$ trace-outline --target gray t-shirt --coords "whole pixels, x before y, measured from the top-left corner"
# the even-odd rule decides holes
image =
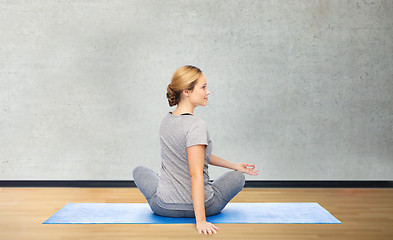
[[[188,113],[188,115],[174,115],[170,111],[164,118],[160,127],[161,161],[160,177],[157,189],[157,196],[160,198],[157,204],[163,208],[174,210],[193,210],[192,191],[187,152],[187,147],[200,144],[205,145],[205,157],[203,173],[204,179],[205,208],[213,203],[213,196],[214,192],[212,188],[212,183],[209,181],[208,166],[212,149],[212,141],[208,132],[205,122],[201,119]]]

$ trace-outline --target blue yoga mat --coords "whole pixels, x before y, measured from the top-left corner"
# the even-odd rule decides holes
[[[195,223],[195,218],[177,218],[165,217],[154,214],[150,207],[147,203],[68,203],[62,208],[42,224],[176,224]],[[311,224],[342,224],[326,210],[317,203],[312,202],[310,203],[228,203],[224,209],[217,215],[205,217],[207,221],[213,223],[290,223],[294,224],[298,223]]]

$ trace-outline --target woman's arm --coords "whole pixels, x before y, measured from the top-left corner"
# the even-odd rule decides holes
[[[209,164],[216,166],[223,167],[230,169],[236,170],[237,168],[237,164],[230,162],[219,157],[213,154],[211,154]]]
[[[197,222],[206,221],[205,211],[204,196],[204,181],[203,174],[199,175],[195,175],[191,177],[192,192],[192,196],[196,221]]]
[[[192,192],[192,196],[196,221],[206,221],[204,200],[204,182],[203,171],[204,165],[205,145],[193,145],[195,146],[188,147],[187,150],[190,174],[191,178]]]
[[[190,176],[191,176],[192,194],[193,203],[195,216],[196,220],[196,227],[200,235],[203,231],[204,234],[210,233],[209,234],[213,233],[215,234],[218,229],[215,225],[211,223],[206,221],[205,209],[205,205],[204,203],[205,199],[204,192],[204,179],[203,174],[205,154],[205,145],[194,145],[187,148]]]
[[[227,168],[231,169],[244,173],[251,175],[260,175],[256,172],[259,172],[259,170],[253,170],[255,169],[255,165],[244,162],[245,163],[233,163],[225,160],[215,155],[211,154],[209,164],[213,165]]]

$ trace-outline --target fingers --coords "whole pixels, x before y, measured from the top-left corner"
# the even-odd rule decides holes
[[[212,229],[204,229],[198,233],[201,234],[202,231],[205,235],[208,234],[210,235],[214,233],[215,234],[216,234],[216,230]]]
[[[219,228],[212,224],[211,226],[210,224],[210,226],[206,228],[203,228],[197,232],[199,232],[199,234],[203,234],[202,233],[206,235],[207,234],[211,235],[212,234],[216,234],[219,229]]]
[[[259,172],[259,170],[253,171],[255,169],[255,165],[254,164],[250,164],[246,163],[246,172],[244,172],[250,175],[260,175],[256,172]]]
[[[255,166],[254,164],[247,164],[247,166],[249,166],[253,168],[254,170]]]
[[[252,169],[248,169],[245,173],[249,174],[250,175],[260,175],[256,172],[259,172],[259,170],[253,171]]]
[[[204,231],[207,231],[209,235],[214,234],[212,233],[216,234],[216,230],[212,229],[208,229]],[[205,234],[206,234],[206,233],[205,232]]]
[[[217,228],[214,224],[210,225],[212,226],[212,230],[215,235],[218,229],[219,230],[218,226]]]

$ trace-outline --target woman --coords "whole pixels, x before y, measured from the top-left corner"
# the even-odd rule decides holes
[[[206,216],[216,215],[226,206],[229,201],[241,191],[245,183],[244,173],[252,175],[258,175],[254,165],[245,163],[232,163],[212,154],[212,141],[204,121],[193,114],[195,107],[207,105],[208,97],[210,93],[207,89],[207,82],[201,70],[195,66],[187,65],[176,70],[172,77],[172,81],[167,88],[167,96],[170,106],[178,105],[176,110],[165,115],[160,128],[161,160],[162,158],[160,176],[151,169],[143,166],[137,166],[133,171],[133,178],[136,185],[147,200],[150,207],[155,214],[168,217],[195,217],[198,233],[211,234],[220,229],[206,220]],[[208,164],[224,167],[234,170],[224,174],[213,182],[209,182]]]

